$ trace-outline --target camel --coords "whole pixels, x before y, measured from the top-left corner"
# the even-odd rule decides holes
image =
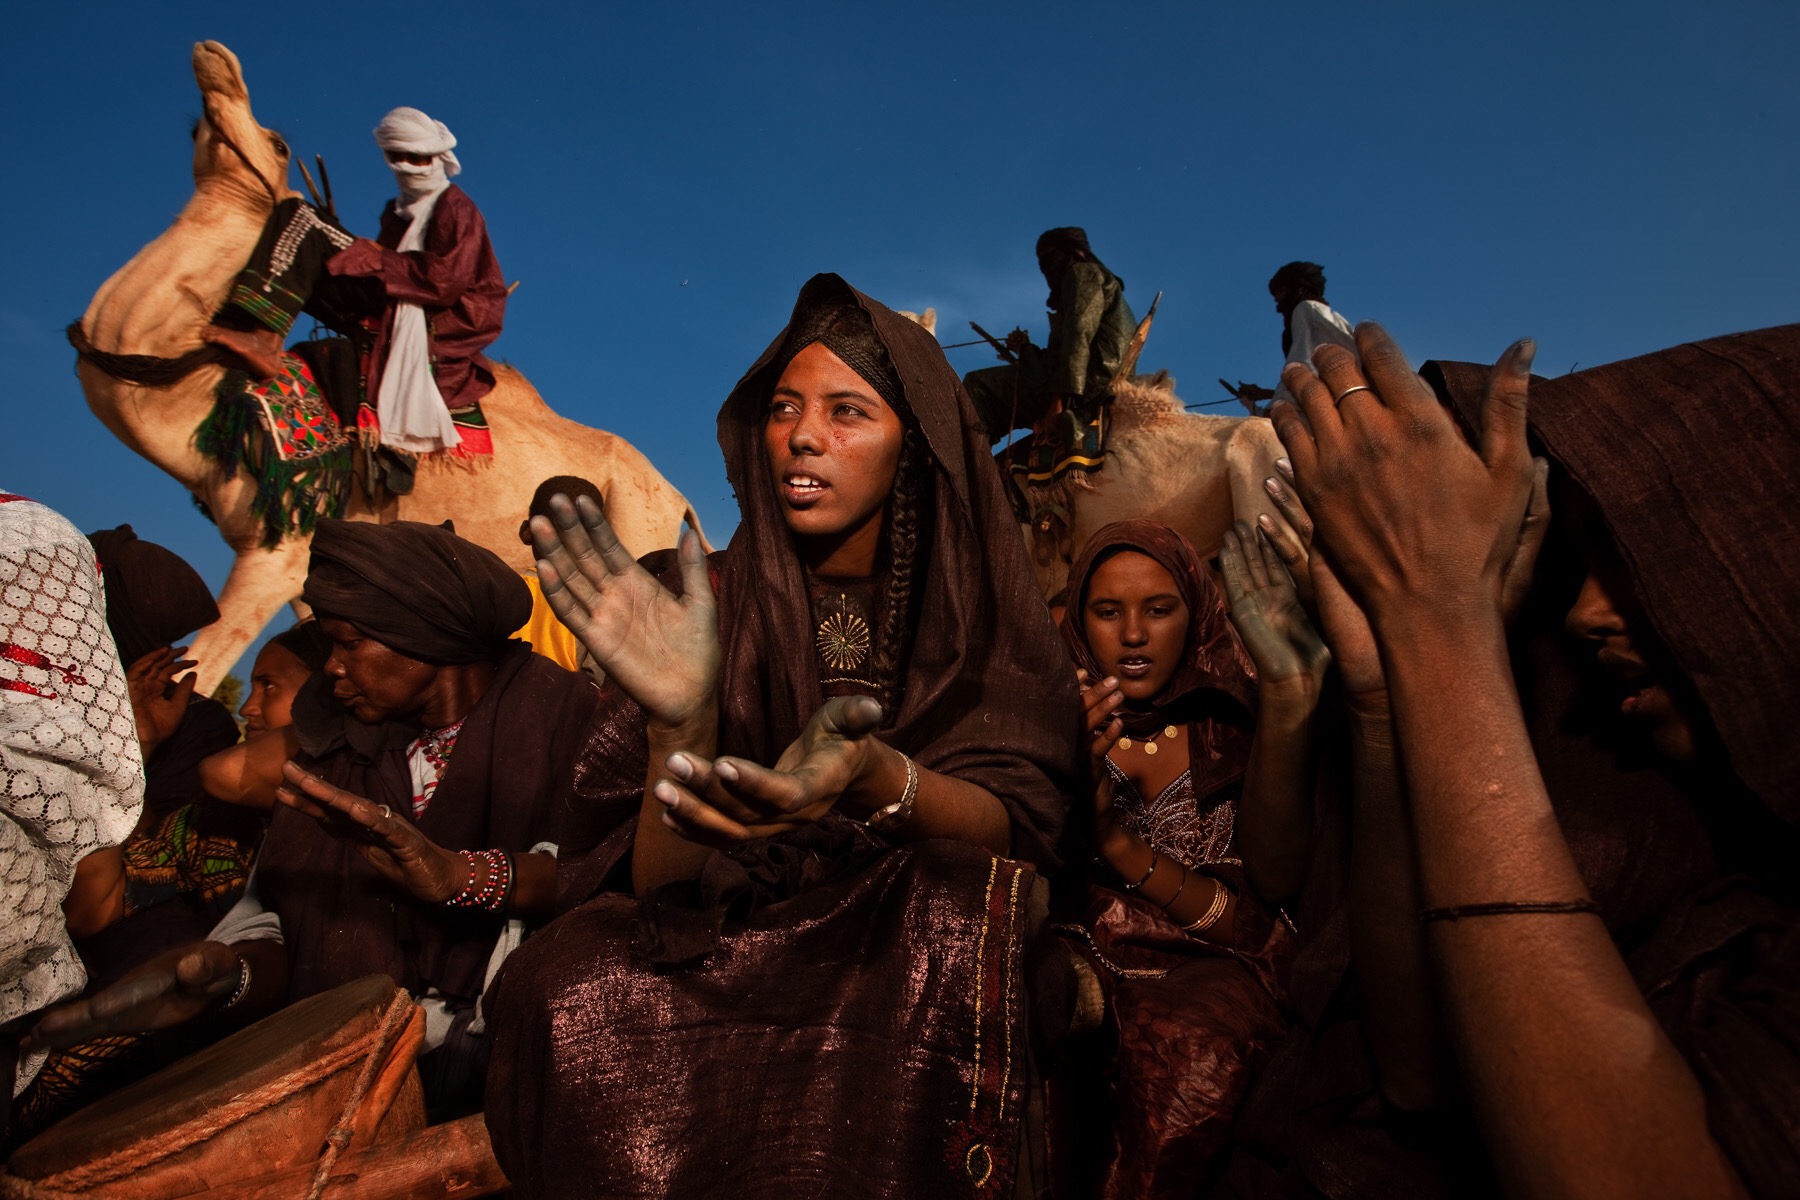
[[[145,386],[111,375],[84,351],[77,372],[90,408],[116,437],[185,486],[204,506],[237,556],[219,600],[220,620],[199,633],[191,648],[202,694],[210,693],[282,605],[296,604],[306,572],[310,535],[289,535],[265,549],[263,523],[250,509],[257,484],[244,470],[228,474],[196,448],[195,433],[210,412],[223,369],[202,352],[200,332],[223,301],[237,273],[247,261],[275,204],[288,196],[289,150],[280,137],[255,121],[239,61],[227,47],[211,41],[195,45],[191,61],[204,106],[193,145],[194,193],[173,224],[104,283],[81,320],[81,333],[101,355],[134,355],[168,362],[190,354],[201,365],[160,386]],[[620,541],[636,556],[675,544],[683,521],[701,533],[693,508],[636,448],[610,433],[557,416],[518,370],[500,365],[497,386],[482,402],[495,445],[491,469],[478,469],[428,458],[420,462],[413,491],[375,511],[354,487],[344,516],[356,520],[454,521],[459,534],[495,552],[516,568],[530,567],[531,553],[516,534],[537,483],[558,473],[583,476],[597,483]]]
[[[1120,381],[1116,386],[1105,466],[1079,482],[1068,478],[1051,486],[1027,488],[1032,519],[1024,528],[1034,570],[1046,600],[1055,600],[1064,589],[1073,556],[1101,528],[1114,521],[1139,518],[1161,521],[1184,534],[1204,561],[1215,555],[1235,516],[1251,520],[1260,512],[1272,511],[1262,487],[1282,449],[1270,422],[1264,418],[1201,415],[1186,411],[1166,373]]]

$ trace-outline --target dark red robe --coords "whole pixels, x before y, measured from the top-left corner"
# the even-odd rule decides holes
[[[430,335],[436,383],[448,409],[467,408],[493,389],[495,378],[492,364],[481,354],[501,333],[507,297],[506,285],[480,211],[464,191],[451,184],[438,199],[426,229],[423,250],[402,252],[397,249],[410,224],[392,200],[382,213],[378,240],[359,239],[331,259],[327,269],[336,276],[372,278],[381,285],[390,304],[376,333],[367,376],[371,390],[378,386],[383,371],[397,303],[416,303],[424,310]]]

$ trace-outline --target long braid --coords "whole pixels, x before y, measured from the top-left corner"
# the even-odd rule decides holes
[[[875,641],[872,675],[878,701],[882,704],[888,726],[896,719],[902,698],[901,669],[909,650],[915,575],[925,514],[921,511],[924,479],[929,469],[919,433],[910,427],[906,430],[897,469],[887,529],[888,570],[880,603],[881,621]]]

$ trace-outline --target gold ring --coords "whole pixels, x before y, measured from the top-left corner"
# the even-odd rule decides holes
[[[1361,391],[1367,391],[1372,393],[1373,389],[1368,385],[1354,385],[1335,397],[1334,404],[1340,405],[1345,398],[1354,393]]]

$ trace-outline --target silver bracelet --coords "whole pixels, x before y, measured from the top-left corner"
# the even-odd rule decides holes
[[[221,1005],[219,1011],[225,1011],[234,1007],[242,1001],[249,989],[251,978],[251,969],[247,958],[239,952],[240,970],[238,982],[234,991],[228,1000]]]
[[[870,814],[865,822],[868,827],[882,833],[891,833],[903,827],[911,817],[918,790],[919,774],[917,766],[911,758],[903,754],[907,772],[906,784],[899,800]]]

